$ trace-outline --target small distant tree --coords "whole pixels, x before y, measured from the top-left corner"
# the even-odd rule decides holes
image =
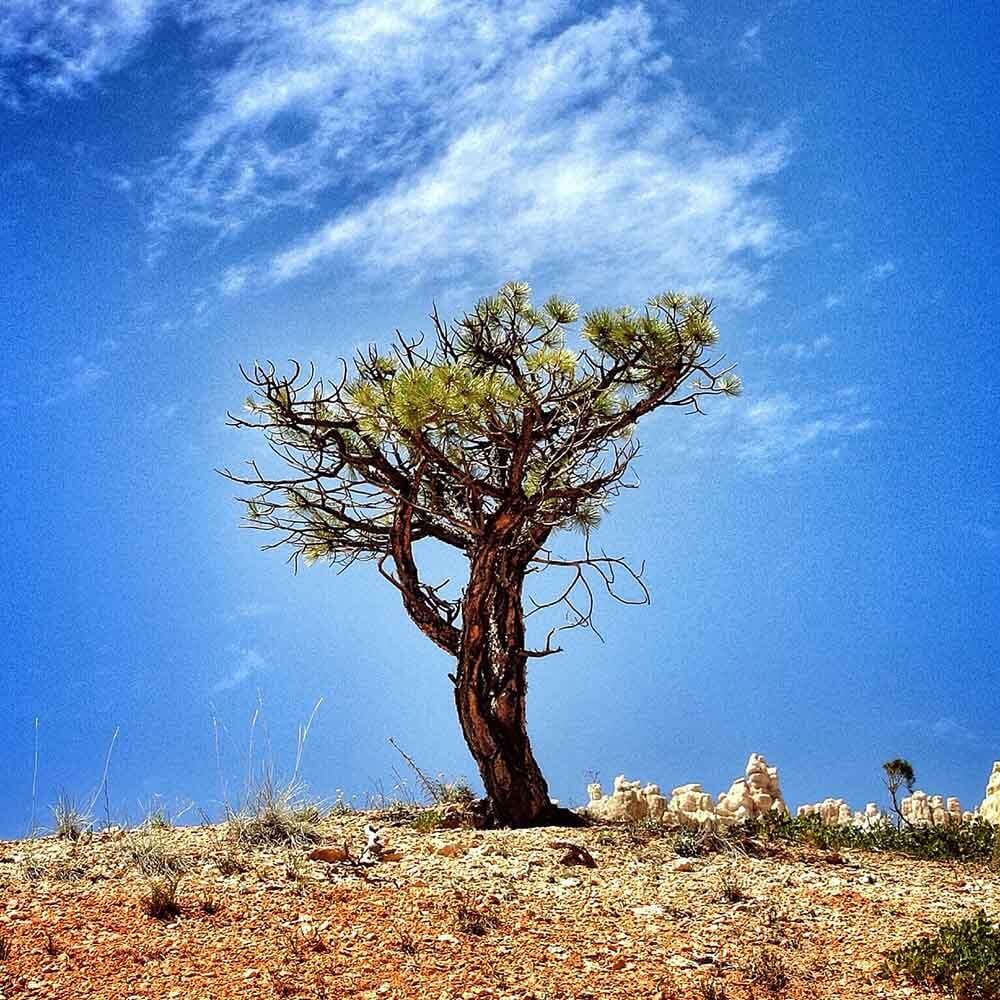
[[[902,787],[910,794],[914,791],[915,773],[909,761],[901,758],[897,758],[886,762],[882,766],[886,786],[890,796],[892,806],[897,818],[897,823],[910,824],[903,814],[897,795]]]
[[[553,639],[564,629],[591,627],[597,588],[625,603],[649,603],[641,569],[592,548],[591,532],[620,490],[637,485],[628,472],[640,448],[632,433],[640,419],[665,406],[698,411],[701,397],[740,392],[739,378],[707,353],[718,339],[709,300],[670,292],[651,298],[644,309],[597,309],[582,318],[582,340],[571,343],[579,316],[576,304],[554,297],[536,309],[524,284],[513,282],[451,324],[432,312],[432,337],[397,335],[389,350],[367,347],[330,382],[294,361],[286,374],[267,362],[242,371],[252,388],[245,416],[230,416],[231,425],[262,431],[284,467],[283,475],[268,475],[252,460],[249,474],[223,473],[253,491],[244,498],[248,526],[278,535],[266,548],[288,546],[291,562],[324,560],[342,570],[367,559],[400,594],[404,608],[417,627],[457,662],[452,679],[459,721],[486,788],[489,817],[497,824],[518,826],[566,820],[569,814],[554,809],[526,733],[527,662],[562,651]],[[431,542],[451,547],[467,559],[468,575],[459,592],[428,582],[420,567],[422,545]],[[536,649],[527,644],[525,618],[558,607],[567,613]],[[531,594],[525,611],[525,587],[548,573],[569,574],[549,595]],[[572,555],[554,550],[574,529],[582,543]]]

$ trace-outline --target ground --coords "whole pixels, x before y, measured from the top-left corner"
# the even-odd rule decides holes
[[[786,847],[754,856],[733,849],[691,859],[677,857],[672,840],[618,827],[528,831],[418,830],[401,818],[377,817],[386,847],[402,856],[363,870],[351,864],[306,860],[307,848],[234,848],[220,827],[107,832],[76,844],[51,838],[0,844],[0,1000],[28,997],[212,1000],[216,998],[419,998],[423,1000],[583,1000],[587,998],[685,998],[715,1000],[922,997],[923,989],[882,975],[885,951],[979,908],[1000,917],[1000,878],[984,866]],[[179,914],[162,920],[149,915],[146,900],[156,869],[184,868],[178,887]],[[367,816],[354,814],[323,820],[323,843],[362,849]],[[571,840],[588,848],[598,867],[566,866],[556,840]]]

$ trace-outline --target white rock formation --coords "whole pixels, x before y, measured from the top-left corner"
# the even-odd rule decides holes
[[[941,826],[950,823],[958,823],[973,818],[971,813],[963,812],[959,800],[953,797],[946,799],[940,795],[929,796],[921,790],[916,790],[900,802],[900,810],[905,820],[916,826]]]
[[[796,812],[796,816],[816,816],[824,823],[828,825],[849,825],[853,820],[853,814],[848,804],[841,798],[827,798],[821,802],[799,806]]]
[[[599,820],[616,821],[650,819],[699,826],[716,822],[728,825],[750,818],[766,815],[787,815],[788,811],[782,796],[777,769],[769,766],[764,758],[751,753],[743,777],[735,781],[728,792],[719,795],[717,804],[713,804],[711,796],[697,783],[685,784],[673,789],[669,803],[657,785],[642,786],[640,781],[629,781],[622,775],[616,777],[611,795],[604,796],[600,783],[588,784],[588,804],[584,811]]]
[[[769,766],[764,758],[757,754],[751,754],[746,767],[744,777],[735,781],[728,792],[720,795],[715,810],[719,819],[725,823],[733,823],[760,816],[770,815],[783,816],[789,813],[782,796],[777,768]]]
[[[803,805],[797,808],[796,816],[817,816],[824,824],[843,826],[853,825],[865,829],[870,829],[888,822],[888,818],[879,808],[876,803],[868,803],[863,811],[853,811],[844,799],[828,798],[819,803]]]
[[[996,761],[993,765],[991,774],[988,780],[985,797],[979,809],[979,815],[995,825],[1000,825],[1000,761]]]
[[[711,795],[705,792],[700,784],[692,783],[674,788],[667,808],[669,817],[675,819],[682,825],[688,826],[692,825],[700,826],[714,822],[716,817]]]
[[[640,781],[628,781],[623,774],[615,778],[612,794],[604,797],[600,783],[588,784],[588,804],[585,808],[590,815],[598,819],[609,821],[619,821],[649,819],[658,820],[662,818],[667,806],[667,799],[660,794],[658,786],[650,784],[643,788]]]

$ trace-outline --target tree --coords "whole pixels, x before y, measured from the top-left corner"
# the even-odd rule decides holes
[[[889,792],[892,806],[897,818],[897,825],[905,824],[909,826],[909,822],[903,814],[898,798],[898,793],[900,789],[905,787],[908,793],[912,794],[915,781],[915,773],[911,763],[907,760],[902,758],[896,758],[883,763],[884,781]]]
[[[554,808],[527,736],[525,714],[528,660],[562,652],[553,640],[566,628],[594,628],[595,590],[602,589],[623,603],[649,603],[641,569],[591,547],[591,530],[620,490],[638,485],[628,470],[640,447],[632,434],[638,420],[667,405],[698,411],[701,396],[739,393],[740,383],[730,368],[706,356],[718,337],[709,300],[671,292],[651,298],[643,311],[597,309],[582,319],[582,341],[569,345],[579,318],[575,304],[553,297],[537,310],[526,285],[512,282],[451,324],[432,312],[433,336],[405,337],[398,332],[390,349],[366,348],[330,382],[293,361],[286,375],[267,362],[241,372],[252,387],[247,417],[230,415],[231,425],[262,430],[287,474],[267,476],[253,460],[246,475],[224,474],[253,491],[243,498],[249,526],[278,534],[265,548],[291,547],[290,562],[324,560],[342,570],[366,559],[400,592],[404,608],[419,629],[457,662],[451,678],[461,727],[486,789],[489,818],[496,824],[522,826],[568,818]],[[459,593],[427,581],[417,565],[424,545],[434,542],[457,549],[468,561],[468,577]],[[526,616],[566,611],[538,649],[526,645]],[[533,594],[526,613],[524,586],[552,573],[568,574],[548,596]],[[582,551],[565,555],[552,548],[569,528],[580,531]]]

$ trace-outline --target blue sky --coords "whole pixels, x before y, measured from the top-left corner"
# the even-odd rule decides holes
[[[236,787],[245,771],[250,718],[259,694],[265,709],[257,748],[290,769],[296,729],[321,697],[303,768],[316,793],[364,794],[394,784],[392,735],[431,771],[474,775],[454,715],[445,657],[417,632],[370,567],[337,576],[319,565],[296,575],[240,526],[232,487],[212,470],[258,454],[262,443],[223,425],[245,396],[237,365],[258,358],[312,358],[324,372],[359,344],[423,326],[432,301],[452,314],[510,278],[591,306],[639,302],[670,286],[713,295],[724,347],[738,363],[747,389],[739,401],[713,401],[705,418],[663,412],[642,430],[641,489],[625,495],[599,531],[602,545],[646,562],[652,607],[602,609],[603,643],[577,632],[563,655],[533,665],[528,727],[555,796],[579,802],[590,770],[723,791],[754,750],[778,766],[791,803],[844,795],[856,806],[879,796],[878,765],[889,756],[909,756],[923,788],[977,803],[1000,745],[999,638],[1000,472],[997,461],[997,16],[993,5],[744,3],[573,5],[552,1],[416,0],[394,4],[184,0],[0,0],[0,299],[4,546],[0,835],[20,835],[30,821],[34,719],[39,718],[38,814],[62,788],[84,797],[97,785],[111,733],[120,726],[109,778],[113,812],[136,817],[153,794],[214,810],[221,795],[211,716],[222,725],[222,771]]]

